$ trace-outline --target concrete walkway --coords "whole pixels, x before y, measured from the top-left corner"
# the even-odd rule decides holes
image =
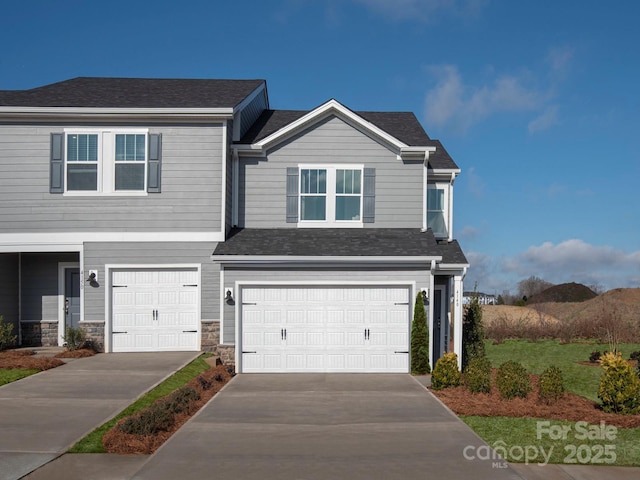
[[[77,441],[95,428],[114,416],[160,382],[198,356],[200,352],[164,352],[158,353],[103,354],[71,361],[67,364],[0,387],[0,480],[16,480],[61,455]]]
[[[237,377],[189,422],[174,435],[132,478],[139,480],[230,478],[270,480],[305,479],[411,479],[442,478],[484,480],[517,479],[522,478],[505,463],[498,468],[489,461],[466,460],[463,451],[467,446],[471,449],[484,445],[483,441],[410,375],[346,374],[244,374]]]

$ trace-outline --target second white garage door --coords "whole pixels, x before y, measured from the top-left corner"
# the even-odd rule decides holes
[[[198,279],[198,272],[194,269],[179,270],[175,269],[161,269],[155,270],[140,269],[136,270],[113,270],[112,275],[112,329],[112,352],[177,351],[199,351]]]
[[[245,373],[260,372],[396,372],[407,373],[409,369],[410,296],[408,287],[374,286],[298,287],[270,286],[266,287],[243,287],[242,292],[241,327],[242,355],[241,371]]]

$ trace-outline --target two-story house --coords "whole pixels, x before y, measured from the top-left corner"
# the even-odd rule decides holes
[[[445,351],[461,352],[463,279],[469,264],[453,235],[453,183],[460,170],[440,143],[429,138],[413,114],[401,112],[355,112],[332,99],[310,111],[270,110],[265,80],[205,80],[78,78],[28,90],[0,92],[0,315],[15,325],[21,345],[61,345],[67,326],[81,327],[107,352],[191,350],[214,350],[241,372],[409,372],[410,330],[416,294],[427,299],[432,364]]]

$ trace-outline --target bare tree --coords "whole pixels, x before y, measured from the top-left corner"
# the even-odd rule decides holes
[[[519,298],[529,298],[553,286],[553,284],[542,279],[534,275],[533,275],[528,278],[518,282],[518,294]]]

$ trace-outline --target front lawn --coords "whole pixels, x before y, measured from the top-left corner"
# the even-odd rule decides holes
[[[36,369],[0,369],[0,386],[7,384],[34,374],[40,371]]]
[[[495,450],[511,462],[635,466],[640,466],[640,428],[624,428],[612,425],[609,420],[592,426],[582,422],[545,418],[494,416],[480,416],[470,414],[460,417]],[[587,365],[591,352],[597,350],[603,353],[610,348],[607,344],[585,343],[562,344],[555,340],[542,340],[534,343],[524,340],[510,340],[498,345],[486,342],[486,354],[495,368],[509,359],[523,364],[529,373],[540,374],[549,366],[554,365],[562,370],[566,390],[598,404],[597,391],[602,370],[598,365]],[[631,352],[640,350],[640,344],[621,344],[620,348],[623,358],[628,359]],[[620,415],[621,422],[630,419]]]
[[[523,364],[529,373],[540,374],[551,365],[555,365],[562,370],[565,386],[568,391],[597,402],[597,393],[600,376],[602,372],[598,365],[584,365],[579,362],[588,362],[591,352],[597,350],[603,353],[610,348],[608,344],[586,343],[576,343],[562,344],[556,340],[541,340],[535,343],[524,340],[507,340],[503,344],[495,345],[491,341],[486,341],[486,353],[493,366],[497,368],[505,361],[512,360]],[[621,344],[619,347],[624,359],[628,359],[631,352],[640,350],[640,344]]]

